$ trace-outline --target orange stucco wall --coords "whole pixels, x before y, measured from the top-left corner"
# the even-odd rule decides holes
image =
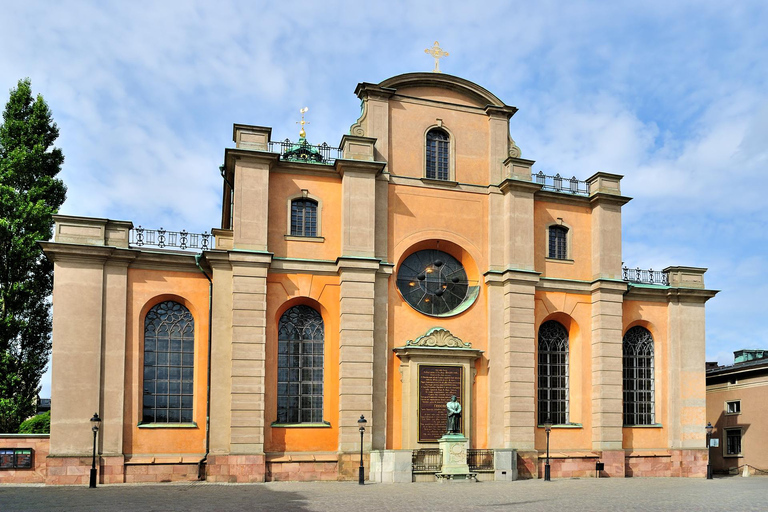
[[[480,293],[474,304],[461,314],[445,318],[430,317],[416,311],[404,302],[397,289],[395,276],[389,281],[389,393],[387,435],[387,448],[402,449],[402,385],[399,372],[400,360],[390,352],[394,347],[401,347],[434,327],[443,327],[466,342],[470,342],[473,348],[487,351],[487,297],[480,270],[487,268],[486,254],[482,248],[487,246],[486,224],[487,214],[487,195],[390,185],[389,244],[391,261],[398,263],[413,252],[424,249],[438,249],[454,256],[464,265],[469,279],[480,286]],[[487,444],[487,432],[484,427],[487,421],[487,360],[482,356],[475,364],[476,373],[473,388],[471,417],[474,447],[484,448]],[[444,215],[445,211],[451,211],[453,215]],[[433,207],[438,202],[441,208]]]
[[[549,320],[556,320],[565,327],[569,336],[569,422],[582,425],[581,427],[555,428],[550,436],[550,449],[581,450],[591,450],[591,310],[591,299],[589,295],[582,295],[553,292],[537,291],[535,297],[535,317],[536,333],[541,324]],[[536,449],[543,450],[546,446],[546,435],[543,428],[537,428],[535,440]],[[538,402],[536,408],[536,418],[538,418]],[[538,349],[535,360],[538,365]]]
[[[535,270],[547,277],[568,279],[591,280],[592,274],[591,211],[590,207],[562,203],[548,202],[537,200],[534,204],[534,224]],[[556,260],[548,259],[548,227],[554,224],[561,224],[568,228],[568,260]]]
[[[269,223],[268,244],[270,252],[279,257],[333,260],[340,255],[341,239],[341,180],[337,177],[312,176],[281,173],[271,173],[269,184]],[[290,234],[289,217],[289,199],[300,195],[302,190],[307,190],[309,195],[319,200],[321,210],[318,216],[321,222],[319,236],[325,238],[323,243],[286,240],[286,234]]]
[[[128,269],[128,295],[125,400],[123,436],[123,450],[126,455],[157,454],[200,454],[205,452],[204,442],[205,436],[208,347],[208,280],[199,272],[175,272],[155,270]],[[194,417],[197,427],[193,428],[138,428],[142,416],[143,364],[143,351],[144,317],[150,308],[165,300],[178,301],[190,310],[195,322]]]
[[[662,427],[624,427],[623,432],[623,446],[627,449],[641,450],[646,449],[655,449],[668,446],[669,427],[668,416],[668,399],[667,378],[669,361],[667,355],[669,347],[667,342],[668,322],[668,306],[666,302],[635,301],[627,301],[623,305],[623,333],[635,326],[641,326],[649,330],[654,340],[654,360],[655,370],[654,374],[655,394],[655,421]]]
[[[273,274],[268,275],[267,286],[267,316],[266,379],[265,405],[266,409],[265,452],[326,451],[336,451],[338,444],[339,391],[339,276],[320,276],[308,274]],[[271,427],[277,416],[277,347],[278,343],[277,328],[280,317],[289,307],[304,304],[314,307],[321,313],[324,323],[325,342],[324,347],[324,373],[323,402],[324,420],[330,423],[330,427]]]
[[[445,104],[415,104],[409,101],[401,101],[393,99],[390,103],[389,118],[390,127],[398,127],[390,130],[388,169],[393,174],[418,178],[424,177],[424,148],[426,133],[430,128],[438,125],[438,119],[442,120],[442,128],[451,134],[452,158],[455,154],[455,173],[454,180],[463,183],[487,185],[489,181],[488,149],[489,145],[489,125],[487,115],[482,111],[471,112],[445,108]],[[449,91],[440,91],[442,96],[434,97],[435,91],[430,89],[428,94],[424,93],[428,98],[444,101],[443,95],[454,95]],[[404,94],[423,94],[418,88],[407,89]]]

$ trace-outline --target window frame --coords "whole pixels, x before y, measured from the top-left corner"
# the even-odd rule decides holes
[[[541,323],[537,331],[537,408],[538,424],[543,425],[548,416],[553,425],[570,425],[570,380],[569,376],[570,354],[570,334],[567,328],[560,322],[556,320],[548,320]],[[565,344],[565,350],[554,351],[552,350],[542,351],[541,329],[551,323],[559,325],[565,335],[565,339],[559,342]],[[553,376],[565,379],[565,386],[551,387],[552,372],[548,371],[544,376],[542,372],[543,368],[551,369],[553,364],[562,369],[562,374]],[[564,361],[553,363],[549,360],[543,367],[542,360],[543,355],[551,356],[557,354],[564,354]],[[562,404],[562,411],[554,412],[562,417],[552,417],[552,403]],[[552,390],[561,391],[564,397],[553,399],[551,397]],[[542,385],[542,378],[549,379],[547,387]],[[547,398],[542,398],[542,391],[547,391]],[[547,403],[546,413],[541,405]]]
[[[739,399],[735,400],[729,400],[725,401],[725,405],[724,410],[726,415],[733,416],[741,414],[741,401],[742,400]],[[729,405],[733,404],[737,406],[738,410],[733,412],[729,410]]]
[[[550,261],[563,262],[572,262],[571,255],[571,233],[572,231],[570,227],[561,223],[554,223],[556,224],[551,224],[547,227],[546,254],[546,259]],[[558,257],[557,254],[553,255],[551,251],[552,247],[552,242],[553,232],[563,232],[563,238],[562,242],[564,246],[563,257]]]
[[[296,241],[323,242],[324,238],[322,235],[322,217],[323,201],[318,197],[309,193],[307,189],[302,189],[300,193],[292,195],[286,199],[286,233],[284,236],[285,240]],[[292,228],[292,208],[295,200],[308,200],[315,203],[316,219],[316,231],[314,235],[310,236],[302,234],[294,234]]]
[[[655,381],[656,377],[655,365],[656,361],[656,342],[651,331],[643,325],[634,325],[627,329],[622,338],[622,422],[624,427],[651,426],[656,425],[656,385]],[[648,338],[639,342],[646,343],[650,340],[650,354],[627,354],[627,347],[628,342],[627,337],[631,331],[641,329],[647,334]],[[627,358],[633,358],[636,362],[631,368],[636,371],[632,379],[634,386],[631,390],[627,388],[628,374]],[[635,398],[642,393],[646,393],[650,397],[650,401],[634,400],[628,403],[627,396],[632,393]],[[650,372],[650,377],[638,377],[638,371],[646,370]],[[633,412],[628,413],[627,409],[629,403],[634,404]],[[628,414],[634,416],[635,422],[627,422]],[[638,364],[638,360],[647,360],[645,366]],[[647,383],[647,389],[641,389],[641,383]],[[641,412],[642,405],[646,405],[648,410]],[[638,417],[648,419],[643,421],[637,422]]]
[[[455,138],[452,132],[445,127],[440,119],[438,123],[430,126],[424,131],[423,140],[423,179],[431,182],[455,184]],[[430,177],[428,172],[430,159],[428,159],[429,145],[430,142],[429,135],[432,131],[444,133],[447,137],[446,143],[447,145],[447,176],[444,178],[440,178],[437,166],[435,168],[435,177]]]
[[[743,428],[739,426],[734,427],[723,427],[723,457],[743,457]],[[729,447],[728,442],[729,436],[727,435],[731,432],[738,432],[739,445],[739,449],[738,453],[729,453]]]
[[[276,420],[272,423],[272,427],[313,426],[329,426],[330,422],[324,421],[325,407],[325,322],[318,308],[305,304],[296,304],[286,309],[280,316],[277,325],[278,337],[276,388]],[[313,327],[313,338],[283,339],[283,320],[289,317],[295,309],[297,316],[304,315],[315,316],[310,320],[319,320],[319,324]],[[283,397],[288,404],[292,398],[296,399],[296,421],[292,419],[291,405],[286,406],[286,417],[281,417],[280,409]],[[306,332],[308,324],[299,325],[291,323],[293,329],[301,333]],[[314,336],[318,326],[321,330],[321,336],[318,341]],[[308,357],[312,360],[311,366],[304,366],[303,360]],[[310,406],[305,408],[302,404],[304,397],[310,400]],[[312,345],[311,352],[302,352],[308,342]],[[280,363],[284,361],[294,360],[298,365]],[[313,376],[311,380],[304,379],[306,372]],[[319,417],[314,417],[314,410],[320,409]],[[311,392],[305,393],[305,386],[310,386]],[[320,367],[316,366],[318,356],[320,359]],[[321,349],[321,354],[316,353],[318,345]],[[286,375],[287,379],[281,380],[281,375]],[[319,380],[315,378],[319,369]],[[304,414],[310,414],[305,421]],[[292,378],[294,371],[297,378]],[[315,406],[319,399],[319,407]]]
[[[197,347],[197,328],[194,315],[183,299],[175,298],[167,298],[157,302],[148,308],[142,319],[141,374],[141,387],[142,393],[139,406],[139,427],[155,427],[196,426],[195,417],[195,371]],[[160,341],[157,336],[148,336],[148,321],[153,312],[164,307],[168,308],[167,304],[174,304],[183,309],[182,316],[189,316],[185,319],[189,325],[182,328],[191,338],[182,335],[178,342],[179,351],[173,350],[173,340],[169,333],[167,341],[168,350],[157,350]],[[179,410],[179,420],[172,420],[168,414],[165,420],[158,420],[158,409],[165,410],[166,414],[172,410]],[[178,380],[179,390],[176,394],[171,392],[172,381],[177,380],[171,378],[172,368],[178,368],[179,376]],[[157,381],[166,380],[168,384],[168,392],[158,392]],[[154,393],[147,393],[146,387],[149,380],[155,381]],[[179,353],[179,365],[172,364],[172,353]],[[148,397],[154,397],[154,404],[151,408],[146,406]],[[147,408],[154,411],[152,420],[147,419],[146,412]],[[147,371],[154,368],[154,379],[147,379]],[[160,397],[165,397],[165,406],[157,406]],[[168,364],[159,364],[161,354],[165,354],[164,359]],[[178,398],[178,407],[169,405],[173,402],[172,398]],[[185,418],[183,410],[189,410],[189,416]],[[174,326],[178,324],[178,320],[170,324]],[[149,358],[154,364],[146,364]],[[167,372],[167,377],[158,377]],[[153,353],[152,358],[148,357],[148,353]],[[185,349],[191,346],[191,351]],[[185,402],[184,397],[190,397]],[[147,350],[150,346],[154,350]]]

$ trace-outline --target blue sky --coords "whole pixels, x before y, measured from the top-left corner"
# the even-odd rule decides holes
[[[521,110],[511,120],[511,133],[526,157],[537,161],[533,169],[584,179],[600,170],[624,175],[622,193],[635,198],[623,209],[624,259],[628,266],[659,269],[672,265],[707,267],[706,285],[723,291],[707,304],[707,359],[731,363],[733,349],[768,347],[763,301],[768,292],[768,212],[764,176],[768,163],[768,3],[762,1],[524,2],[189,2],[23,2],[2,0],[0,7],[0,88],[9,89],[26,76],[49,103],[62,134],[57,143],[67,157],[61,176],[70,189],[62,213],[130,220],[136,225],[203,232],[219,224],[221,181],[218,171],[234,123],[273,126],[273,139],[297,138],[298,109],[309,105],[307,133],[311,142],[336,145],[359,115],[359,101],[352,92],[359,81],[376,82],[400,73],[432,70],[433,60],[423,51],[436,40],[451,54],[441,62],[442,71],[474,81]],[[50,378],[44,378],[43,396],[49,396]]]

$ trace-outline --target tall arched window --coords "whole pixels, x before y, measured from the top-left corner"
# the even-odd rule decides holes
[[[426,177],[430,179],[443,180],[450,180],[450,162],[449,157],[450,145],[448,133],[441,129],[437,128],[430,129],[426,136]]]
[[[554,424],[568,424],[568,333],[564,326],[558,322],[550,320],[542,324],[539,329],[538,342],[538,408],[539,424],[543,424],[548,419]]]
[[[567,259],[567,234],[568,230],[566,227],[559,225],[553,225],[549,227],[549,248],[548,257],[552,259]]]
[[[323,421],[323,375],[324,353],[324,324],[320,313],[310,306],[300,305],[289,308],[279,319],[278,334],[277,423],[314,423]]]
[[[302,198],[291,200],[291,236],[317,237],[317,215],[318,203],[312,199]]]
[[[624,336],[623,341],[623,407],[624,425],[650,425],[655,423],[654,396],[654,343],[651,333],[645,328],[638,325],[629,329]]]
[[[151,308],[145,317],[144,328],[143,404],[143,423],[176,423],[193,421],[194,336],[194,320],[189,310],[180,303],[173,301],[164,301]]]

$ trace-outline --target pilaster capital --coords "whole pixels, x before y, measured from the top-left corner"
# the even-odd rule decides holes
[[[596,279],[591,282],[590,291],[593,293],[597,292],[613,294],[622,295],[627,291],[628,283],[622,280],[608,279]]]
[[[385,162],[381,162],[361,160],[352,160],[344,158],[335,160],[334,166],[339,176],[343,178],[347,175],[358,177],[366,177],[375,178],[385,168],[386,164]]]
[[[542,184],[531,182],[530,179],[521,179],[517,177],[510,177],[512,178],[507,178],[498,186],[504,195],[514,192],[519,192],[528,193],[532,195],[541,190]]]
[[[274,253],[258,251],[243,251],[233,250],[226,253],[232,266],[247,266],[268,268],[272,262],[273,254]]]
[[[381,266],[381,261],[377,258],[358,257],[348,256],[342,256],[337,258],[336,263],[337,272],[341,273],[345,271],[351,271],[377,273]]]
[[[533,289],[540,280],[541,272],[519,269],[507,269],[505,270],[489,270],[484,273],[484,280],[487,285],[492,285],[517,284],[530,285]]]

